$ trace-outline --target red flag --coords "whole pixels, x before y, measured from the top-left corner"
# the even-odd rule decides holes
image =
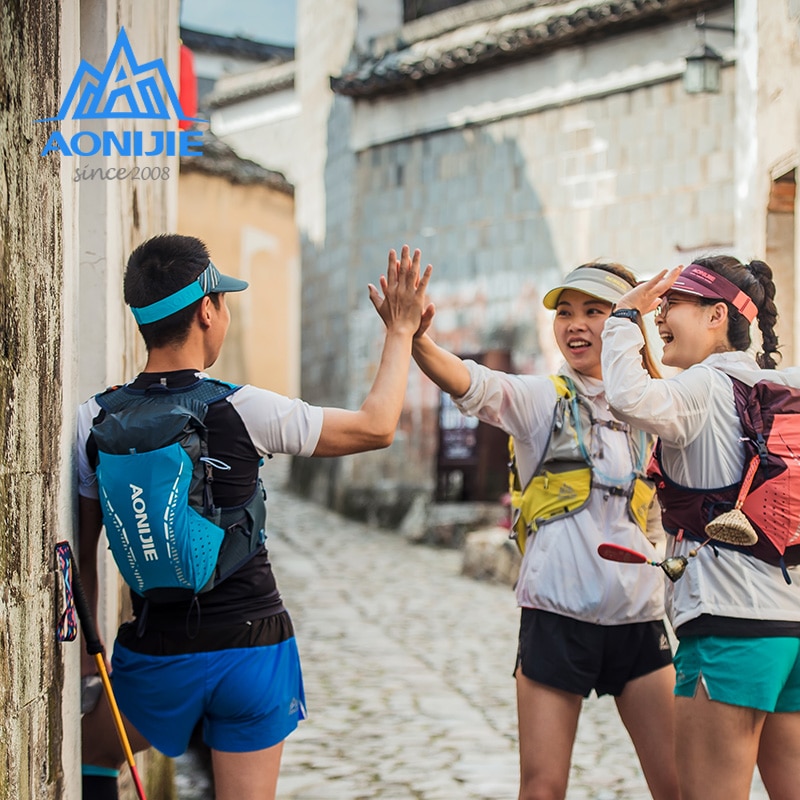
[[[181,43],[180,48],[179,77],[179,99],[184,117],[195,117],[197,114],[198,92],[192,52],[187,46]],[[182,119],[179,123],[181,129],[191,128],[192,122]]]

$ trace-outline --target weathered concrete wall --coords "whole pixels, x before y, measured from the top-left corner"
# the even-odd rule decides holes
[[[465,130],[442,131],[369,148],[357,155],[355,216],[351,224],[354,247],[351,270],[353,286],[374,282],[387,248],[407,242],[422,249],[424,261],[435,264],[429,293],[438,310],[431,333],[440,344],[461,355],[501,348],[510,352],[513,370],[539,372],[554,369],[561,360],[551,333],[551,313],[542,308],[542,295],[568,269],[594,259],[622,260],[643,277],[666,265],[685,263],[697,252],[734,248],[734,69],[725,69],[720,94],[687,95],[675,79],[617,94],[495,121]],[[349,478],[358,485],[371,482],[376,474],[405,483],[432,481],[436,452],[436,419],[439,391],[413,367],[404,416],[395,443],[389,450],[352,460]],[[355,393],[363,392],[377,364],[380,324],[369,302],[355,294],[350,303],[350,381]]]
[[[734,123],[735,69],[726,67],[720,95],[688,96],[679,80],[696,36],[683,20],[518,61],[496,70],[466,74],[462,80],[424,85],[417,90],[354,100],[337,94],[331,101],[329,80],[341,66],[354,21],[352,3],[340,3],[334,11],[315,0],[299,2],[294,98],[278,121],[275,96],[269,95],[271,117],[251,111],[247,155],[269,166],[274,158],[296,183],[303,272],[302,395],[311,402],[358,407],[375,373],[383,336],[364,289],[384,270],[387,249],[409,242],[436,266],[430,293],[437,304],[436,335],[444,345],[462,354],[500,348],[511,352],[516,370],[551,370],[558,361],[541,301],[541,288],[575,265],[596,258],[619,259],[645,274],[712,248],[734,247]],[[351,458],[292,465],[294,482],[316,498],[342,508],[348,486],[375,486],[378,475],[387,490],[429,488],[434,482],[439,392],[413,368],[404,413],[394,445],[389,450]],[[399,25],[386,0],[358,4],[354,46],[367,48],[370,38]],[[731,35],[710,33],[708,40],[728,54],[733,43]],[[732,21],[732,7],[713,12],[712,22]],[[293,146],[283,147],[290,123],[295,122]]]
[[[177,156],[170,159],[175,180],[135,184],[118,181],[75,183],[74,170],[88,164],[56,154],[39,156],[49,134],[58,126],[68,136],[78,130],[75,121],[37,124],[34,120],[54,116],[82,58],[102,66],[121,25],[125,26],[141,59],[164,57],[171,74],[177,79],[178,0],[158,0],[145,7],[130,0],[90,0],[61,4],[32,0],[9,0],[0,15],[0,369],[0,526],[0,659],[4,672],[0,685],[0,800],[36,798],[76,800],[80,795],[79,643],[56,644],[55,628],[62,592],[54,558],[54,542],[73,536],[75,519],[72,459],[75,404],[87,393],[132,374],[141,355],[132,320],[126,317],[120,294],[122,269],[129,250],[145,237],[175,227],[177,191]],[[108,642],[116,629],[119,588],[115,569],[104,593],[98,620]]]
[[[133,319],[122,298],[122,280],[125,263],[132,249],[153,235],[177,229],[178,155],[115,155],[60,159],[69,177],[78,166],[83,170],[118,168],[160,169],[160,178],[147,180],[83,180],[78,184],[77,201],[78,239],[69,290],[76,293],[75,306],[64,310],[76,318],[73,351],[76,372],[69,403],[65,407],[65,414],[71,426],[77,403],[109,385],[132,378],[144,364],[144,349]],[[125,28],[139,64],[163,58],[174,86],[178,86],[178,0],[151,0],[147,4],[129,0],[81,0],[79,19],[79,50],[64,68],[69,81],[82,58],[97,67],[104,66],[121,27]],[[101,590],[98,608],[98,628],[109,648],[122,615],[127,614],[127,591],[123,586],[108,549],[100,546],[98,555]],[[163,797],[160,775],[170,775],[159,768],[160,760],[151,753],[136,757],[151,798]],[[138,130],[174,130],[177,126],[174,120],[155,121],[145,120],[133,123]],[[132,127],[131,120],[121,119],[94,123],[119,133]],[[123,769],[120,782],[120,798],[136,797],[127,770]],[[72,718],[65,734],[67,741],[79,735],[79,728]],[[65,770],[79,772],[79,763],[69,762],[65,755]],[[78,677],[74,673],[67,675],[66,690],[70,689]],[[82,131],[92,124],[84,120],[79,126]]]
[[[695,46],[698,34],[688,17],[554,51],[448,81],[423,83],[409,91],[360,98],[330,97],[330,77],[337,74],[348,46],[368,48],[371,38],[396,28],[399,4],[384,0],[327,5],[318,0],[299,0],[295,85],[281,112],[277,95],[238,112],[238,142],[248,156],[289,173],[297,188],[297,219],[303,243],[302,395],[309,401],[358,407],[377,366],[382,331],[363,289],[383,268],[387,248],[411,242],[436,266],[430,294],[437,304],[436,338],[460,353],[501,347],[511,351],[515,370],[551,369],[558,360],[540,300],[543,286],[578,263],[596,258],[620,259],[645,276],[708,252],[730,252],[744,259],[767,256],[776,268],[781,336],[789,364],[796,361],[800,345],[800,281],[800,219],[791,187],[781,186],[782,207],[770,201],[777,179],[796,179],[800,164],[800,88],[786,80],[800,62],[800,0],[747,0],[712,4],[706,20],[723,29],[705,31],[706,40],[726,57],[720,94],[686,95],[681,82],[686,56]],[[336,504],[345,485],[375,485],[378,474],[387,485],[432,484],[436,444],[436,389],[412,371],[403,419],[393,448],[376,454],[292,465],[295,484],[322,501]]]
[[[62,274],[60,165],[42,158],[33,143],[36,116],[55,116],[59,105],[59,23],[46,0],[7,0],[0,15],[0,308],[0,407],[3,417],[0,438],[0,658],[4,670],[0,686],[0,799],[64,798],[61,758],[62,735],[60,687],[65,665],[54,635],[57,578],[52,547],[62,528],[57,512],[62,411],[60,342],[62,333]]]

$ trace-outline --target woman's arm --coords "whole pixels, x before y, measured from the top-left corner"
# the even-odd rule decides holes
[[[435,314],[435,306],[431,303],[426,303],[419,325],[414,335],[412,351],[413,358],[422,371],[442,390],[454,396],[458,397],[466,393],[470,385],[470,374],[462,359],[433,342],[427,333]],[[386,324],[388,319],[385,299],[374,285],[369,284],[370,299],[377,312]],[[385,296],[387,290],[386,279],[383,275],[379,282]]]
[[[412,354],[415,361],[425,375],[438,385],[440,389],[456,397],[464,396],[470,386],[470,374],[462,359],[436,344],[426,332],[420,336],[416,336],[413,341]]]
[[[707,368],[692,368],[671,379],[653,379],[642,365],[641,350],[645,341],[639,327],[628,320],[613,318],[607,319],[602,335],[603,344],[601,358],[606,398],[615,415],[634,426],[653,434],[676,446],[684,446],[695,439],[706,423],[709,413],[709,377]]]

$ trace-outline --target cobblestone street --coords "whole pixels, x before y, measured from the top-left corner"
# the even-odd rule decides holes
[[[278,789],[279,800],[514,800],[517,796],[518,764],[516,734],[515,685],[511,675],[515,656],[518,614],[511,588],[461,577],[461,552],[411,544],[398,535],[352,522],[285,493],[277,482],[270,491],[268,544],[281,592],[294,620],[303,663],[309,718],[287,739]],[[573,756],[568,800],[644,800],[650,797],[631,745],[610,698],[591,698],[585,703]],[[751,798],[767,798],[757,777]]]

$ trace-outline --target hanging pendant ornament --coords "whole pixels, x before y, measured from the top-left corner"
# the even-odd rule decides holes
[[[710,536],[697,547],[689,551],[686,555],[672,556],[661,561],[651,560],[644,554],[629,548],[611,543],[601,543],[598,547],[598,553],[603,559],[625,563],[643,563],[651,566],[660,567],[673,583],[683,576],[688,565],[690,558],[696,557],[701,549],[716,538]]]
[[[706,525],[705,530],[708,536],[718,541],[728,544],[742,546],[752,546],[757,542],[758,536],[752,525],[741,509],[748,493],[759,464],[759,456],[754,456],[751,461],[742,483],[736,502],[733,509],[718,516]]]
[[[658,564],[662,569],[669,579],[673,582],[677,581],[684,573],[688,564],[688,557],[682,556],[670,557],[662,561]],[[696,555],[696,551],[691,551],[689,555]]]
[[[737,500],[733,509],[720,515],[708,523],[704,528],[708,538],[697,547],[692,549],[685,555],[673,556],[660,561],[649,560],[646,555],[626,547],[610,543],[603,543],[598,546],[598,555],[607,560],[628,563],[644,563],[661,568],[670,580],[675,583],[685,573],[690,558],[696,557],[699,551],[711,541],[718,541],[725,544],[740,546],[752,546],[757,542],[758,536],[752,525],[741,509],[753,480],[760,460],[756,455],[751,461],[742,483]]]

